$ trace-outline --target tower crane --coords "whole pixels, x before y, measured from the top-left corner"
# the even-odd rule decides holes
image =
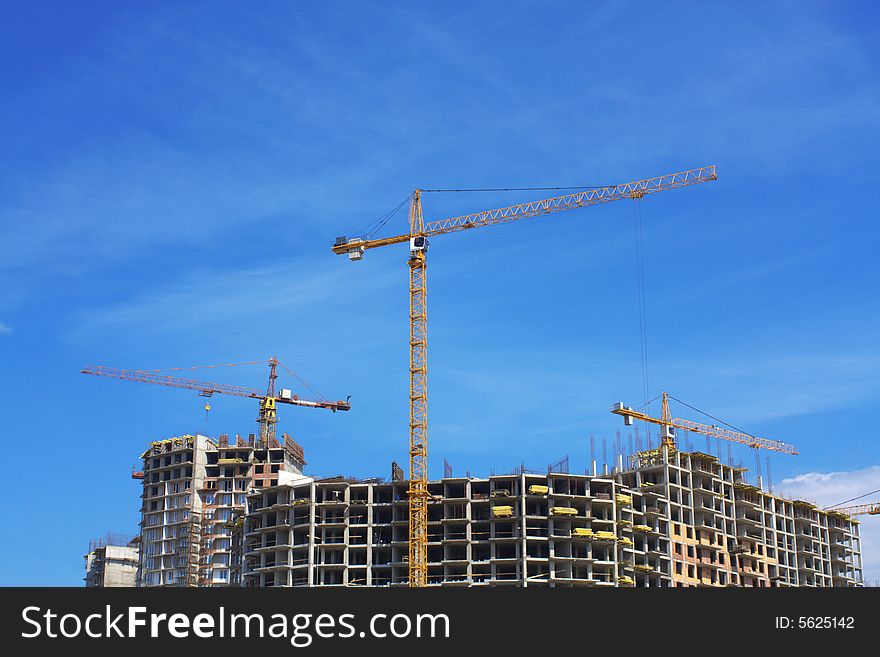
[[[89,366],[83,369],[81,373],[151,384],[193,390],[201,396],[210,397],[216,393],[250,398],[259,400],[259,439],[262,446],[269,446],[275,438],[275,427],[277,423],[277,403],[310,408],[327,409],[334,412],[351,410],[350,397],[344,401],[331,401],[326,399],[312,400],[303,399],[289,389],[281,388],[276,395],[275,382],[278,377],[277,367],[280,363],[274,356],[267,361],[255,361],[267,363],[270,369],[267,389],[264,395],[258,390],[241,386],[195,380],[160,374],[154,371],[121,369],[103,366]],[[139,473],[133,472],[133,478]],[[230,364],[241,365],[254,363]]]
[[[349,260],[360,261],[368,249],[409,242],[410,332],[409,336],[410,382],[409,453],[410,457],[409,488],[409,587],[421,587],[427,585],[427,509],[429,496],[427,482],[428,412],[427,381],[427,283],[426,274],[429,239],[440,235],[553,214],[625,199],[639,199],[657,192],[717,180],[716,167],[712,165],[647,179],[582,191],[575,193],[444,219],[426,222],[423,217],[421,198],[422,190],[416,189],[409,198],[409,233],[392,237],[373,239],[369,237],[339,237],[331,248],[335,254],[348,256]]]
[[[829,512],[842,513],[851,517],[854,517],[862,515],[880,515],[880,502],[872,503],[843,507],[837,507],[828,509]]]
[[[756,449],[764,449],[794,455],[799,453],[793,446],[780,441],[756,437],[746,433],[725,428],[714,425],[709,425],[672,417],[669,408],[667,392],[662,392],[661,417],[656,418],[626,406],[621,402],[614,404],[611,409],[612,413],[622,416],[626,426],[632,426],[634,419],[661,425],[661,447],[675,448],[675,429],[679,429],[696,432],[708,436],[732,442],[743,444]]]

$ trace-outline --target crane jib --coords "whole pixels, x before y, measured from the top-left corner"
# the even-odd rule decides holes
[[[215,394],[222,394],[249,398],[261,400],[266,398],[266,394],[255,389],[228,384],[215,383],[198,380],[169,376],[141,370],[130,370],[100,366],[89,366],[81,370],[81,373],[170,387],[192,390],[202,396],[209,397]],[[346,411],[350,410],[351,406],[347,401],[305,400],[291,394],[286,395],[272,397],[277,402],[306,407]]]
[[[429,237],[481,227],[500,224],[588,207],[621,200],[636,199],[661,191],[717,180],[716,165],[698,168],[631,182],[573,193],[439,220],[425,222],[420,235]],[[359,260],[365,250],[409,241],[412,235],[405,234],[391,237],[374,239],[338,237],[331,249],[338,255],[348,254],[352,260]]]

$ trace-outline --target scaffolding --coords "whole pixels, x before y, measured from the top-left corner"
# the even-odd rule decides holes
[[[175,564],[176,569],[183,574],[182,587],[198,587],[200,583],[200,556],[202,552],[202,515],[196,511],[190,511],[187,520],[178,535],[178,544],[176,553]]]

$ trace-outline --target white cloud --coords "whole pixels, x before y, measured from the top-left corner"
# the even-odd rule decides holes
[[[69,335],[75,339],[82,339],[95,334],[120,333],[135,334],[142,337],[163,333],[203,332],[206,325],[252,324],[254,314],[263,313],[281,322],[285,317],[306,315],[317,307],[326,308],[349,304],[365,292],[398,283],[392,272],[364,277],[328,252],[320,257],[304,258],[241,269],[219,268],[204,268],[181,277],[178,281],[143,293],[115,304],[89,309],[78,316]],[[321,318],[334,317],[329,310]]]
[[[737,418],[737,422],[756,422],[849,408],[858,403],[877,399],[880,389],[876,375],[880,360],[876,354],[862,351],[852,351],[822,354],[799,355],[792,350],[789,354],[781,353],[764,357],[758,352],[734,354],[732,358],[718,358],[713,362],[707,362],[709,357],[700,364],[683,361],[681,367],[674,363],[658,365],[655,370],[673,374],[667,376],[667,384],[673,390],[687,387],[689,381],[700,380],[699,374],[710,368],[718,380],[711,386],[718,402],[703,408],[711,408],[723,418]],[[741,381],[749,381],[749,386],[742,386]]]
[[[13,331],[12,327],[9,326],[2,322],[0,322],[0,335],[7,334],[11,334]]]
[[[880,465],[874,465],[859,470],[827,473],[812,472],[785,479],[781,483],[779,493],[786,497],[806,500],[815,502],[822,507],[833,505],[858,497],[870,491],[880,489]],[[866,581],[880,579],[880,518],[872,516],[861,516],[860,534],[862,539],[863,562]],[[880,501],[880,492],[852,502],[850,504],[861,504]]]

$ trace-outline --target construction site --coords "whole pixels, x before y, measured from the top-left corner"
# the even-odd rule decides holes
[[[746,481],[746,468],[724,464],[718,456],[664,444],[594,467],[590,474],[569,474],[567,459],[540,472],[519,468],[513,472],[485,477],[448,477],[428,483],[427,586],[758,586],[859,587],[863,581],[857,516],[880,508],[823,510],[808,501],[784,499]],[[213,439],[190,435],[154,442],[144,454],[144,470],[133,474],[143,482],[141,546],[138,567],[138,586],[407,586],[409,582],[409,484],[401,467],[393,464],[390,478],[357,479],[341,476],[318,479],[303,475],[304,453],[290,437],[261,446],[255,436]]]
[[[276,433],[278,406],[289,405],[335,412],[351,410],[349,400],[329,400],[296,377],[312,394],[312,400],[276,385],[279,366],[297,376],[271,357],[267,390],[182,378],[153,371],[91,366],[82,373],[194,391],[207,398],[220,393],[259,401],[258,432],[247,436],[189,434],[151,442],[131,476],[142,484],[140,533],[131,547],[137,554],[135,585],[142,587],[512,586],[525,587],[858,587],[864,585],[859,517],[880,514],[880,504],[822,509],[815,503],[774,494],[767,460],[766,480],[760,471],[762,452],[798,455],[793,444],[752,435],[724,422],[725,426],[672,417],[666,392],[632,407],[618,401],[610,409],[628,428],[642,422],[648,429],[644,445],[637,426],[626,442],[618,435],[611,460],[604,442],[600,461],[591,438],[589,466],[581,473],[571,473],[567,457],[539,471],[522,466],[502,474],[455,476],[447,463],[441,480],[428,477],[427,254],[430,240],[441,235],[624,200],[637,204],[650,194],[718,180],[714,165],[436,221],[423,220],[420,189],[409,195],[409,232],[395,237],[375,238],[388,216],[359,237],[337,237],[331,251],[358,262],[369,249],[399,244],[409,246],[409,471],[393,462],[389,478],[309,477],[303,447],[289,435]],[[752,474],[732,457],[732,444],[754,451],[756,467]],[[106,548],[90,549],[89,569],[110,556]],[[690,435],[706,437],[706,451],[694,450]],[[660,400],[660,417],[650,415],[650,404]],[[644,293],[640,288],[640,320],[644,321]],[[344,462],[331,467],[344,472]]]

